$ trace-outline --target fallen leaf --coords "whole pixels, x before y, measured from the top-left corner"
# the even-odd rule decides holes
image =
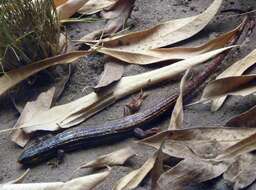
[[[0,95],[4,94],[5,92],[19,83],[31,76],[39,72],[40,71],[59,64],[67,64],[71,63],[80,58],[89,54],[91,52],[85,51],[77,51],[75,52],[71,52],[61,55],[60,55],[45,59],[41,61],[30,64],[17,69],[12,70],[6,73],[0,77]]]
[[[183,128],[184,113],[183,110],[183,92],[185,87],[185,83],[188,76],[190,70],[188,69],[185,73],[181,80],[180,85],[180,93],[175,105],[175,106],[172,113],[170,124],[168,129],[170,130],[175,129],[179,129]]]
[[[256,177],[256,162],[255,155],[251,154],[243,154],[245,155],[241,155],[236,161],[232,163],[229,167],[224,173],[223,178],[233,184],[233,189],[236,190],[243,189],[247,187],[255,181]]]
[[[127,175],[121,178],[115,185],[113,189],[114,190],[123,190],[134,189],[139,186],[139,185],[142,181],[148,174],[152,169],[156,160],[157,154],[155,153],[153,157],[149,158],[140,168],[131,172]]]
[[[61,4],[61,5],[57,7],[57,12],[60,20],[67,19],[74,15],[84,4],[88,2],[88,0],[67,0],[66,2]]]
[[[140,141],[140,143],[159,149],[162,139],[166,137],[165,143],[163,148],[163,152],[171,156],[179,158],[184,158],[207,159],[211,159],[215,158],[221,154],[227,148],[232,146],[244,139],[251,136],[256,132],[256,128],[247,128],[215,127],[209,127],[205,128],[194,128],[184,129],[165,131],[153,136]]]
[[[113,6],[118,0],[89,0],[88,2],[84,4],[84,6],[79,9],[78,12],[79,13],[85,15],[89,15],[94,14],[103,10],[106,8]]]
[[[256,111],[256,106],[253,107],[249,110],[237,116],[236,116],[230,120],[226,123],[226,126],[235,127],[255,127],[256,125],[256,117],[255,119]]]
[[[23,130],[19,128],[22,124],[27,122],[31,120],[33,117],[34,116],[41,111],[45,111],[49,109],[51,107],[55,91],[55,88],[53,87],[49,89],[49,90],[38,95],[37,99],[33,101],[27,103],[24,108],[19,118],[14,127],[15,128],[17,128],[17,129],[12,132],[11,137],[12,142],[13,142],[20,146],[20,147],[24,147],[28,142],[30,140],[30,136],[23,132]]]
[[[27,169],[21,176],[14,180],[7,183],[7,184],[11,184],[22,183],[27,176],[30,172],[30,169]]]
[[[196,56],[159,69],[144,73],[132,76],[124,77],[118,82],[113,91],[109,92],[106,91],[105,94],[100,96],[95,93],[88,94],[88,95],[72,102],[62,105],[54,107],[47,111],[38,114],[29,122],[20,127],[27,133],[31,133],[38,130],[46,130],[53,131],[57,130],[61,128],[68,128],[72,126],[76,125],[84,121],[89,117],[100,111],[106,107],[112,104],[119,99],[124,97],[135,92],[145,88],[176,76],[189,68],[197,65],[206,61],[227,50],[232,47],[227,47]]]
[[[173,190],[181,190],[185,188],[186,187],[196,184],[210,180],[219,176],[227,169],[228,165],[224,163],[221,163],[213,164],[210,162],[195,159],[191,158],[188,158],[180,162],[175,166],[161,175],[158,181],[158,185],[159,185],[161,190],[166,190],[171,188]]]
[[[104,155],[103,155],[99,157],[95,160],[84,164],[80,166],[80,170],[82,168],[100,168],[104,167],[109,166],[123,165],[128,159],[136,155],[134,150],[130,147],[128,147],[123,149]]]
[[[106,179],[106,178],[110,173],[110,171],[106,171],[104,172],[103,172],[86,176],[77,178],[74,179],[66,182],[58,182],[44,183],[40,183],[20,184],[6,184],[0,185],[1,190],[51,190],[55,189],[62,190],[88,190],[92,189],[100,183]]]
[[[104,70],[97,85],[94,88],[95,92],[99,93],[105,90],[105,88],[109,88],[113,83],[118,81],[122,78],[124,71],[124,65],[121,63],[115,60],[107,58],[105,63],[104,66]]]
[[[218,79],[211,82],[206,86],[203,92],[203,94],[201,98],[201,101],[218,98],[224,96],[228,95],[245,96],[252,94],[256,92],[256,86],[255,84],[256,74],[251,74],[253,75],[246,75],[229,77]]]
[[[233,30],[222,35],[221,35],[215,39],[211,40],[205,44],[198,47],[190,47],[188,48],[184,47],[165,48],[161,48],[142,50],[130,50],[115,48],[109,48],[102,46],[96,46],[95,49],[96,51],[110,56],[125,62],[135,64],[145,65],[160,62],[171,60],[177,60],[190,58],[197,55],[210,51],[224,47],[229,42],[234,38],[244,25],[244,22],[237,27]]]
[[[221,160],[226,160],[230,159],[235,158],[246,153],[248,153],[255,150],[256,148],[256,133],[253,134],[241,140],[235,144],[227,148],[220,153],[219,154],[219,155],[214,159],[218,161]]]
[[[256,50],[254,50],[244,58],[235,63],[228,68],[222,73],[217,77],[217,79],[224,78],[231,76],[239,76],[243,74],[247,69],[253,66],[256,62]],[[227,97],[228,96],[222,96],[224,97],[216,98],[216,99],[212,101],[212,105],[211,110],[213,111],[217,111],[224,103]]]
[[[124,50],[129,51],[127,50],[138,52],[136,51],[152,49],[162,47],[176,43],[191,37],[199,32],[213,19],[222,3],[222,0],[214,0],[214,1],[209,7],[209,8],[199,15],[185,18],[168,21],[143,31],[130,33],[122,35],[104,39],[99,41],[95,41],[96,43],[102,42],[104,45],[104,47],[113,48]],[[87,40],[83,39],[80,41],[88,42]]]
[[[108,36],[117,32],[122,29],[125,25],[127,21],[127,20],[131,13],[133,9],[133,7],[135,0],[119,0],[115,3],[114,3],[112,7],[107,10],[101,12],[101,14],[102,18],[107,19],[107,23],[105,24],[104,29],[97,30],[82,37],[79,41],[90,41],[96,39],[100,37]]]
[[[29,122],[23,125],[25,132],[30,133],[39,130],[49,130],[53,131],[62,128],[67,128],[78,124],[82,122],[89,117],[113,103],[117,100],[127,95],[146,87],[157,83],[175,76],[180,73],[191,67],[206,61],[211,58],[224,51],[231,48],[224,48],[193,57],[165,67],[155,70],[141,74],[128,77],[123,77],[115,87],[114,91],[109,94],[106,91],[105,95],[99,96],[95,93],[90,94],[73,102],[59,106],[54,107],[48,111],[42,112],[36,116]]]

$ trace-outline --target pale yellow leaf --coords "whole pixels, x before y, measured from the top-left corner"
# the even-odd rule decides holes
[[[27,169],[21,176],[14,180],[8,182],[7,184],[11,184],[22,183],[27,176],[30,172],[30,169]]]
[[[183,128],[183,121],[184,117],[183,108],[183,92],[185,87],[185,83],[190,70],[187,70],[183,77],[182,78],[180,84],[180,93],[175,105],[175,106],[172,113],[170,124],[168,129],[170,130],[173,129],[179,129]]]
[[[26,104],[19,118],[14,127],[14,128],[18,128],[12,132],[11,137],[12,142],[13,142],[20,146],[20,147],[24,147],[28,142],[30,140],[30,136],[26,135],[23,131],[22,129],[18,129],[23,123],[27,122],[32,119],[34,115],[35,115],[41,111],[45,111],[49,109],[51,106],[55,91],[55,87],[53,87],[48,90],[48,91],[40,93],[36,100],[26,103]]]
[[[134,150],[130,147],[128,147],[105,155],[103,155],[97,158],[97,159],[90,162],[84,164],[79,167],[81,168],[91,168],[89,167],[95,168],[99,168],[109,166],[122,165],[130,158],[136,155]]]

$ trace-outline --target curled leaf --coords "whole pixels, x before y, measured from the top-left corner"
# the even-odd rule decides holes
[[[254,74],[250,75],[246,75],[229,77],[218,79],[211,82],[205,87],[201,100],[201,101],[206,100],[213,99],[228,95],[246,96],[256,92],[256,85],[255,83],[256,75]]]
[[[185,59],[216,49],[224,47],[229,42],[233,39],[243,26],[244,22],[243,23],[233,30],[217,37],[217,38],[210,41],[205,44],[198,47],[186,48],[187,47],[162,48],[142,50],[129,50],[116,48],[100,47],[100,46],[95,48],[95,50],[99,52],[110,56],[118,59],[125,62],[130,63],[144,65],[160,62],[164,61],[173,60]]]
[[[256,50],[253,50],[251,53],[244,58],[235,63],[228,68],[222,73],[217,77],[217,79],[224,78],[231,76],[239,76],[243,74],[247,69],[253,66],[256,62]],[[222,106],[225,101],[227,97],[228,96],[222,96],[224,97],[217,98],[212,101],[212,108],[211,106],[212,111],[216,111]]]
[[[95,160],[88,163],[86,163],[80,166],[80,168],[91,168],[89,167],[95,168],[99,168],[109,166],[122,165],[130,158],[134,156],[135,156],[135,151],[130,147],[128,147],[123,149],[104,155],[103,155],[99,157]]]

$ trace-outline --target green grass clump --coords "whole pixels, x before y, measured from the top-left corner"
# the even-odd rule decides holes
[[[59,38],[60,40],[60,27],[54,4],[52,0],[0,0],[0,65],[1,63],[0,71],[2,73],[19,67],[60,53]]]

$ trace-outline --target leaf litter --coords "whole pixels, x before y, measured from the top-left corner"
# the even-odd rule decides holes
[[[53,93],[48,96],[49,100],[46,105],[40,105],[40,95],[34,105],[28,103],[23,114],[17,124],[23,130],[29,133],[39,130],[47,130],[51,131],[76,125],[107,106],[115,102],[116,100],[147,86],[146,80],[153,84],[174,76],[210,59],[231,47],[223,48],[241,29],[242,24],[234,30],[219,37],[202,46],[195,48],[159,48],[190,38],[202,30],[212,19],[216,14],[223,1],[215,0],[208,9],[199,15],[167,22],[144,31],[115,36],[98,41],[104,46],[98,46],[95,50],[129,63],[136,63],[149,64],[171,59],[185,59],[171,65],[149,72],[129,77],[123,77],[117,84],[113,91],[108,92],[99,99],[98,95],[93,93],[77,101],[50,109]],[[167,188],[182,189],[189,185],[203,182],[217,177],[224,173],[223,177],[234,184],[234,189],[240,189],[249,186],[256,178],[256,173],[254,169],[255,162],[254,155],[250,152],[255,150],[255,140],[256,130],[252,127],[255,107],[230,120],[227,124],[232,127],[183,128],[183,105],[182,94],[186,77],[188,73],[187,71],[181,81],[180,90],[180,95],[176,103],[168,130],[159,133],[142,141],[144,143],[157,149],[154,155],[147,160],[139,169],[133,171],[118,181],[113,189],[133,189],[139,186],[142,180],[151,172],[153,190],[159,187],[163,189]],[[241,75],[255,63],[254,51],[246,57],[233,65],[225,71],[214,81],[210,82],[203,92],[202,100],[213,99],[215,103],[213,110],[217,110],[223,103],[228,95],[237,95],[246,96],[255,93],[255,74]],[[91,52],[81,52],[73,52],[46,59],[13,71],[8,72],[0,78],[1,83],[0,90],[1,95],[20,82],[32,75],[51,66],[70,63],[81,57],[91,54]],[[72,189],[91,189],[104,180],[110,173],[109,167],[108,171],[74,179],[67,182],[22,184],[4,184],[0,187],[5,190],[12,189],[49,189],[56,188],[65,190]],[[128,159],[135,155],[134,151],[130,147],[102,156],[95,160],[81,166],[81,168],[94,167],[104,167],[110,165],[122,165]],[[60,19],[66,19],[75,14],[82,6],[86,7],[87,1],[68,1],[55,1]],[[124,2],[120,0],[109,5],[104,4],[93,7],[85,14],[90,14],[101,11],[106,18],[110,18],[121,13],[123,9],[118,9],[117,13],[109,11],[113,7],[120,5],[126,7]],[[163,161],[167,157],[171,158],[176,157],[182,159],[177,165],[165,171]],[[32,116],[26,108],[34,110],[39,116]],[[24,120],[31,120],[23,126]],[[128,86],[135,81],[139,84]],[[64,115],[57,115],[59,110]],[[162,39],[156,38],[159,33]],[[42,121],[47,122],[41,127]],[[111,32],[115,31],[116,27],[113,27]],[[176,24],[172,27],[169,31],[171,24]],[[116,24],[119,31],[121,27]],[[17,182],[23,179],[23,175]],[[104,7],[109,9],[103,11]],[[240,127],[233,127],[235,124]],[[174,57],[169,53],[173,53]]]

